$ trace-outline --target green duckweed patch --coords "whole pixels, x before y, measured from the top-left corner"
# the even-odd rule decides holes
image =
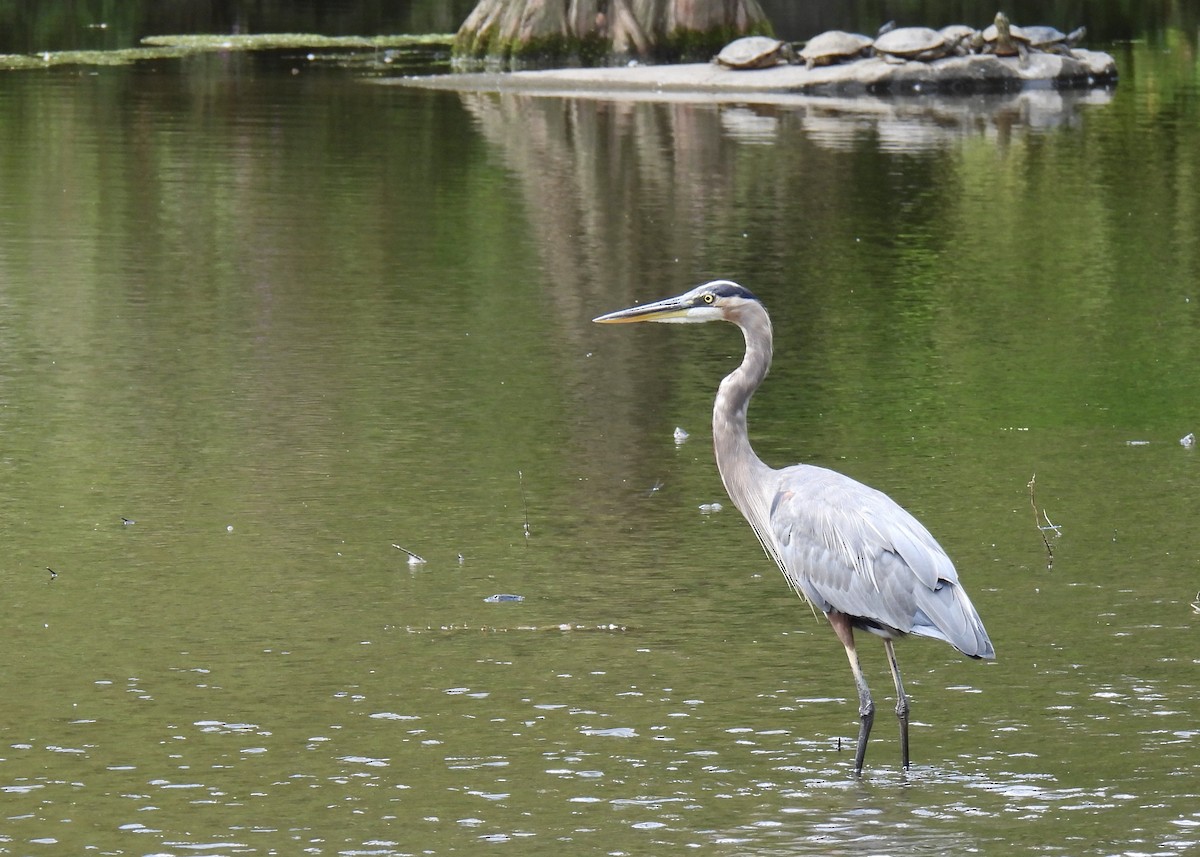
[[[453,34],[400,35],[367,37],[353,36],[327,36],[311,34],[282,34],[187,35],[148,36],[140,41],[145,46],[173,48],[195,52],[241,50],[247,51],[284,50],[340,50],[353,49],[370,50],[419,46],[449,46],[453,40]]]
[[[147,37],[141,40],[141,46],[127,49],[44,52],[36,54],[0,54],[0,70],[42,69],[61,66],[121,66],[146,61],[173,59],[204,53],[240,51],[249,52],[281,51],[338,52],[344,57],[349,53],[373,55],[392,51],[449,49],[454,36],[438,34],[380,36],[370,37],[349,36],[335,37],[312,34],[218,34],[214,35],[171,35]]]
[[[166,48],[156,49],[135,48],[122,50],[100,51],[75,50],[71,51],[46,52],[37,54],[0,54],[0,70],[31,69],[61,66],[118,66],[146,60],[154,60],[175,58],[184,55],[181,51]]]

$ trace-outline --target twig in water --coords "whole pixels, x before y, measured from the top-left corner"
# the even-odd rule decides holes
[[[408,555],[408,565],[414,565],[425,564],[427,560],[415,553],[397,544],[393,543],[392,546]]]
[[[1053,562],[1053,551],[1050,543],[1046,535],[1047,530],[1051,531],[1057,536],[1061,535],[1061,529],[1052,523],[1043,509],[1039,511],[1036,501],[1035,489],[1036,479],[1035,473],[1027,484],[1034,516],[1035,526],[1042,538],[1047,554],[1047,568],[1052,570]],[[1046,522],[1046,527],[1041,524],[1043,517]]]
[[[518,469],[518,474],[523,507],[524,519],[523,529],[524,535],[527,540],[531,537],[531,533],[528,513],[528,509],[523,481],[523,472]]]

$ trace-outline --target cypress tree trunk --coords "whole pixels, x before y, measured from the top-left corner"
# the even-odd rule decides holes
[[[733,38],[751,33],[769,34],[773,31],[757,0],[481,0],[457,32],[453,51],[456,58],[483,59],[510,65],[587,64],[615,64],[631,59],[666,61],[707,59]]]

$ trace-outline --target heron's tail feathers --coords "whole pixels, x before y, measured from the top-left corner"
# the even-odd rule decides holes
[[[995,650],[979,616],[963,588],[955,582],[940,581],[935,590],[923,590],[918,595],[917,608],[911,633],[944,640],[971,658],[994,659]]]

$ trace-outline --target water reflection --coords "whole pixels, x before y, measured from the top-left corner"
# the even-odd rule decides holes
[[[251,851],[282,842],[337,845],[333,853],[447,853],[480,841],[548,840],[587,850],[717,846],[741,853],[860,854],[865,846],[875,853],[950,853],[1077,848],[1085,831],[1092,841],[1129,835],[1129,844],[1171,855],[1200,844],[1199,792],[1182,778],[1169,801],[1154,795],[1159,743],[1195,738],[1194,725],[1184,712],[1162,712],[1133,745],[1120,736],[1090,738],[1124,758],[1120,779],[1062,763],[1058,739],[1047,740],[1034,721],[1010,720],[963,724],[958,737],[915,723],[930,759],[906,774],[880,763],[861,781],[849,776],[851,735],[840,751],[838,736],[852,725],[852,707],[845,698],[803,696],[792,685],[758,696],[749,708],[721,689],[733,686],[731,670],[695,663],[704,646],[685,651],[649,636],[489,635],[463,631],[431,637],[388,632],[367,639],[377,654],[344,672],[350,684],[330,684],[323,700],[300,689],[306,710],[264,705],[250,718],[213,715],[230,706],[246,710],[206,668],[180,667],[179,678],[216,694],[195,709],[211,713],[191,721],[174,720],[140,681],[97,683],[97,692],[122,692],[145,708],[127,710],[128,728],[156,739],[143,749],[111,755],[111,731],[121,727],[92,700],[81,700],[86,715],[56,730],[52,741],[12,741],[3,754],[8,771],[64,770],[64,776],[18,776],[3,786],[15,842],[46,840],[39,818],[58,807],[79,821],[101,821],[82,807],[99,804],[121,832],[161,848]],[[726,652],[744,687],[759,685],[740,646]],[[376,670],[393,657],[432,666],[428,676]],[[53,840],[70,847],[121,842],[81,833]],[[812,640],[769,647],[769,663],[785,651],[815,654]],[[1062,724],[1067,733],[1087,729],[1086,719],[1067,715]],[[1141,830],[1125,833],[1123,821],[1135,816]],[[66,770],[95,762],[102,773]],[[1153,684],[1134,681],[1134,693],[1145,693]],[[917,682],[918,692],[928,698],[936,690]]]
[[[17,853],[456,853],[503,841],[550,853],[663,853],[683,846],[724,854],[994,853],[1189,853],[1200,845],[1194,526],[1200,460],[1177,440],[1196,428],[1197,134],[1194,62],[1146,51],[1138,60],[1171,86],[1123,90],[1045,133],[1023,118],[1011,137],[994,117],[920,132],[945,142],[899,154],[882,150],[876,115],[836,117],[829,142],[811,126],[817,110],[746,104],[634,103],[417,92],[223,57],[179,66],[13,77],[3,90],[0,369],[7,583],[0,735],[1,848]],[[777,316],[778,366],[751,410],[752,429],[770,461],[818,460],[894,489],[946,540],[1004,655],[985,669],[912,643],[915,770],[900,775],[896,734],[879,718],[873,765],[861,782],[849,776],[855,715],[841,647],[781,582],[734,511],[699,512],[722,495],[706,434],[714,386],[742,346],[733,336],[605,335],[588,321],[599,312],[735,271],[759,288]],[[1036,470],[1039,500],[1062,530],[1049,573],[1026,485]],[[429,560],[413,566],[393,543]]]
[[[518,91],[495,93],[464,92],[461,97],[495,142],[511,148],[518,138],[504,136],[499,129],[536,113],[554,112],[569,102],[573,111],[620,112],[636,125],[663,124],[672,138],[687,137],[698,145],[702,135],[716,133],[735,142],[770,144],[786,143],[798,131],[810,142],[835,150],[853,150],[869,142],[888,152],[917,152],[940,149],[977,136],[1005,145],[1015,138],[1079,126],[1084,110],[1104,107],[1112,101],[1113,90],[1105,88],[1066,90],[1031,88],[1015,93],[962,96],[882,97],[876,96],[838,97],[756,93],[721,96],[672,93],[622,93],[609,99],[590,97],[565,99],[548,93],[530,94]],[[660,116],[652,120],[653,109],[643,109],[646,104],[661,104]],[[706,127],[713,115],[718,119],[717,127]],[[587,144],[586,138],[572,140],[574,145]]]
[[[1031,92],[992,98],[741,103],[573,99],[513,93],[463,93],[461,101],[512,178],[538,241],[548,294],[569,320],[705,278],[704,263],[754,270],[799,321],[785,321],[799,366],[763,389],[763,434],[796,433],[821,451],[849,442],[859,462],[880,453],[901,485],[928,484],[932,464],[952,455],[957,471],[992,441],[999,414],[1029,413],[1054,423],[1070,393],[1060,388],[1038,405],[1052,379],[1028,360],[1106,359],[1087,343],[1062,340],[1116,328],[1122,290],[1114,275],[1113,187],[1092,161],[1065,160],[1087,138],[1102,151],[1112,142],[1094,128],[1118,123],[1113,92]],[[687,621],[672,644],[697,659],[653,690],[642,686],[601,694],[577,673],[572,696],[589,704],[547,703],[536,722],[567,746],[547,756],[541,773],[572,785],[569,791],[544,790],[584,816],[574,838],[618,824],[653,835],[656,847],[721,843],[742,853],[859,853],[864,845],[879,852],[1086,851],[1098,840],[1117,848],[1179,853],[1196,844],[1197,815],[1187,799],[1164,798],[1164,783],[1196,771],[1182,749],[1196,744],[1190,689],[1163,686],[1162,665],[1145,649],[1135,664],[1126,652],[1121,681],[1086,652],[1111,644],[1104,634],[1060,629],[1063,614],[1105,616],[1146,645],[1172,636],[1146,615],[1150,605],[1120,591],[1126,585],[1082,557],[1109,537],[1078,531],[1106,518],[1104,492],[1047,489],[1046,498],[1069,516],[1053,580],[1033,580],[1014,570],[994,516],[975,523],[990,545],[966,549],[962,567],[988,580],[986,614],[1010,640],[1001,663],[983,677],[937,662],[919,684],[926,703],[951,700],[917,730],[918,766],[906,777],[884,763],[858,783],[842,776],[850,762],[837,748],[850,721],[848,703],[828,676],[840,666],[807,630],[720,664],[692,649],[686,638],[760,635],[766,616],[739,598],[700,597],[713,627]],[[681,415],[702,419],[726,356],[655,339],[606,346],[604,372],[575,404],[597,431],[594,450],[648,485],[661,474],[670,428]],[[928,446],[929,460],[912,471],[899,462],[917,435],[892,438],[900,457],[880,450],[878,412],[915,414],[914,431],[936,433],[968,416],[943,382],[987,392],[954,450]],[[645,564],[677,582],[666,598],[704,589],[702,568],[736,574],[733,550],[688,563],[682,515],[637,538],[656,539]],[[1048,256],[1082,267],[1071,277],[993,268],[994,259],[1031,258],[1030,241],[1046,245]],[[995,474],[979,471],[936,493],[936,504],[963,497],[958,513],[982,503]],[[1072,457],[1076,442],[1062,436],[1033,453],[1029,434],[1002,430],[1000,444],[1049,462]],[[1017,510],[1037,570],[1042,542],[1028,525],[1027,472],[995,504]],[[759,687],[753,706],[739,709],[713,691],[727,683]],[[1085,830],[1147,811],[1155,817],[1131,834]],[[788,397],[789,380],[805,401],[771,426],[771,396]],[[894,330],[899,351],[863,358],[863,344],[875,342]],[[852,310],[860,293],[891,308],[862,318]],[[1045,331],[1027,355],[1012,337],[1016,329]],[[856,235],[881,256],[855,268]],[[887,378],[910,379],[921,377],[890,404]],[[726,539],[741,522],[719,515],[720,537]],[[664,651],[648,644],[644,653],[662,670]],[[1176,284],[1190,263],[1172,255]],[[647,514],[630,502],[623,511],[633,521]],[[839,413],[833,431],[815,413]],[[791,272],[820,271],[816,283]],[[566,338],[585,335],[568,320]],[[1190,588],[1173,599],[1185,611]],[[824,398],[836,386],[846,398]]]
[[[938,149],[978,137],[1004,145],[1021,136],[1041,133],[1066,127],[1079,127],[1083,109],[1108,105],[1113,93],[1104,89],[1061,91],[1046,89],[1031,89],[1019,93],[958,98],[937,97],[898,99],[829,99],[826,103],[810,104],[801,125],[813,141],[832,148],[850,150],[862,144],[864,135],[876,141],[881,150],[899,153]]]

